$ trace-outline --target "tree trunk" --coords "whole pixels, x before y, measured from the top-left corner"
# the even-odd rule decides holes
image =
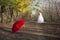
[[[14,20],[12,19],[13,15],[13,8],[10,8],[11,19],[10,20],[10,21]]]
[[[3,5],[1,5],[1,23],[3,23],[3,14],[5,10],[5,6]]]

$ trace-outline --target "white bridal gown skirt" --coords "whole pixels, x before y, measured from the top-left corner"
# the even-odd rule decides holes
[[[42,13],[40,13],[38,17],[37,23],[44,23],[44,19],[42,15]]]

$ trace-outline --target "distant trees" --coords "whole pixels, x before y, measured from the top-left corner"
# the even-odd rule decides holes
[[[35,3],[33,1],[35,1],[35,0],[0,0],[0,21],[2,24],[3,22],[10,22],[19,18],[21,18],[21,17],[26,19],[26,18],[30,20],[30,19],[33,19],[31,18],[31,12],[33,9],[30,9],[30,5],[32,4],[33,5],[32,2],[34,3],[35,6],[33,6],[33,7],[35,7],[34,9],[37,8],[37,7],[40,7],[41,10],[38,11],[42,11],[42,13],[45,20],[49,22],[52,22],[52,21],[57,21],[57,20],[60,20],[60,2],[57,2],[58,0],[43,0],[40,2],[40,1],[38,1],[39,3],[37,3],[35,2]],[[37,17],[35,16],[33,18],[36,17],[35,19],[37,19]],[[36,8],[35,6],[37,6]],[[31,4],[30,3],[31,3]],[[40,3],[40,4],[39,3]],[[36,4],[36,5],[35,4]],[[42,5],[42,6],[41,6]],[[31,7],[32,7],[32,6]],[[29,18],[30,17],[30,18]]]
[[[24,15],[25,12],[27,11],[27,8],[29,8],[29,6],[28,5],[30,4],[30,0],[0,0],[0,13],[1,15],[0,16],[1,20],[0,20],[2,24],[4,22],[4,18],[7,22],[8,18],[10,18],[10,21],[12,21],[13,20],[13,17],[17,17],[17,15],[20,15],[21,14]],[[19,13],[19,12],[21,12]],[[4,16],[6,16],[4,17]],[[9,16],[8,16],[9,15]],[[6,18],[5,18],[6,17]]]
[[[58,0],[46,0],[42,2],[43,8],[42,7],[43,11],[43,14],[46,21],[51,22],[57,22],[57,20],[60,20],[60,4],[59,6],[60,1],[59,3]]]

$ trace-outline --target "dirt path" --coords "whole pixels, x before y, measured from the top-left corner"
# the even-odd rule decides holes
[[[60,40],[59,38],[50,37],[37,35],[29,33],[24,32],[22,31],[23,32],[11,33],[12,32],[5,29],[2,29],[1,27],[0,32],[0,40]]]
[[[21,30],[16,33],[11,33],[11,29],[12,25],[6,26],[7,27],[1,26],[0,27],[0,40],[60,40],[60,38],[56,37],[54,37],[54,34],[56,36],[60,36],[60,25],[50,25],[44,24],[40,25],[42,24],[29,23],[24,25],[26,26],[25,27],[21,29]],[[52,36],[41,35],[42,33],[47,34],[53,35],[53,38]]]

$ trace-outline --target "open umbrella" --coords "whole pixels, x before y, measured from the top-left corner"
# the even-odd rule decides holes
[[[24,20],[22,19],[17,20],[13,25],[12,30],[13,34],[14,33],[21,29],[24,24]]]

